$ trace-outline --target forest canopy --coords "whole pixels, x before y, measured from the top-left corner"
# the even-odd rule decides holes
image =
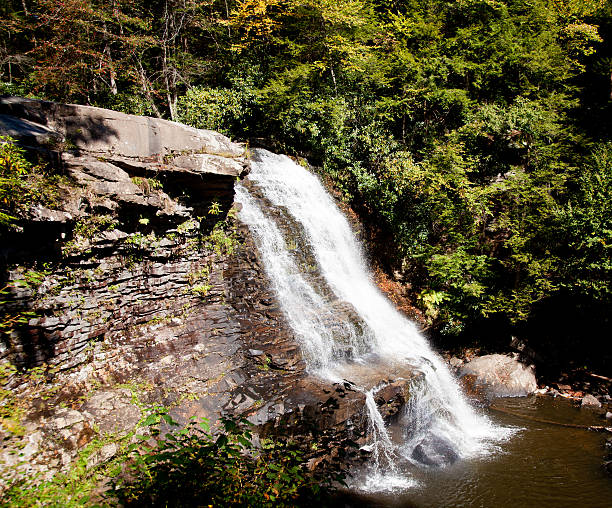
[[[512,335],[527,339],[531,344],[605,362],[612,302],[612,6],[604,0],[146,0],[9,0],[0,6],[0,93],[100,106],[136,114],[155,115],[222,132],[240,140],[305,157],[327,176],[388,247],[380,252],[389,271],[411,287],[435,334],[452,343],[468,337],[490,343],[507,343]]]

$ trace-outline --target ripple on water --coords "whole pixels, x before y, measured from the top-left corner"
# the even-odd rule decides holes
[[[357,487],[360,490],[366,493],[392,492],[396,494],[419,486],[419,482],[412,477],[404,473],[391,472],[389,473],[375,473],[367,475],[364,482]]]

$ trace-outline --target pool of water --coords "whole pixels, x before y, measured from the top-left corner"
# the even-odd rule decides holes
[[[488,409],[489,417],[500,425],[521,428],[510,440],[503,443],[488,456],[459,462],[442,469],[409,466],[401,473],[414,478],[414,486],[402,491],[382,492],[367,495],[360,493],[347,494],[346,504],[351,506],[410,507],[482,507],[511,508],[532,507],[546,508],[573,507],[612,507],[612,479],[601,466],[604,453],[605,434],[577,428],[565,427],[544,422],[541,420],[580,425],[602,425],[606,422],[595,411],[574,407],[569,401],[542,397],[498,399],[493,404],[500,410]]]

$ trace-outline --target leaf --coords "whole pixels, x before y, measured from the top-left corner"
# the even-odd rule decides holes
[[[156,414],[149,414],[144,420],[141,424],[141,426],[146,426],[144,427],[155,425],[159,423],[160,423],[161,419],[160,415]]]

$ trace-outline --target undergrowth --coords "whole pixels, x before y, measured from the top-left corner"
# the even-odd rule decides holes
[[[221,418],[221,429],[213,433],[205,419],[198,422],[193,418],[187,426],[181,428],[168,414],[166,408],[156,407],[126,436],[97,436],[79,454],[69,471],[57,474],[50,480],[38,475],[23,474],[0,478],[5,487],[0,506],[23,507],[43,506],[72,507],[88,505],[137,507],[141,506],[168,507],[215,506],[282,507],[312,504],[319,506],[326,505],[336,485],[344,483],[345,474],[337,467],[333,472],[317,473],[307,472],[304,456],[297,443],[264,439],[256,446],[247,420],[236,418]],[[115,456],[104,462],[92,465],[91,460],[104,446],[114,442],[118,446]],[[162,428],[173,429],[162,436]],[[147,435],[137,435],[138,430]]]
[[[130,506],[291,506],[313,502],[321,504],[332,489],[334,482],[343,482],[344,474],[340,471],[322,476],[315,476],[306,471],[303,454],[295,442],[262,440],[261,447],[256,447],[246,419],[222,418],[222,430],[214,435],[205,419],[199,422],[192,420],[187,427],[156,439],[154,445],[141,449],[138,444],[133,447],[134,460],[128,470],[128,476],[114,480],[112,494],[121,505]],[[162,415],[167,424],[177,425],[168,415]]]

